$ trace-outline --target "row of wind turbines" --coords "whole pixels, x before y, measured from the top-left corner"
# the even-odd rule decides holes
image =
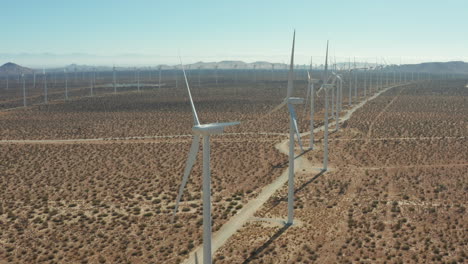
[[[293,34],[291,57],[288,74],[288,78],[286,96],[281,103],[267,114],[270,114],[281,109],[286,108],[289,115],[289,157],[288,180],[288,202],[287,219],[284,223],[289,226],[294,224],[294,182],[295,174],[294,170],[295,150],[296,139],[302,153],[305,150],[301,140],[301,135],[299,131],[295,106],[306,103],[310,109],[310,137],[309,150],[314,150],[314,96],[320,94],[323,90],[325,105],[324,144],[323,171],[328,171],[328,158],[329,96],[331,92],[332,113],[336,122],[335,130],[339,130],[339,125],[340,113],[342,109],[344,77],[334,69],[330,70],[328,66],[328,40],[327,44],[324,70],[321,79],[313,79],[309,70],[307,74],[308,87],[306,99],[294,96],[294,64],[295,30]],[[192,144],[190,148],[182,180],[179,189],[173,214],[173,222],[176,214],[199,150],[200,139],[203,139],[203,175],[202,179],[203,207],[203,264],[212,264],[212,245],[211,241],[212,237],[211,222],[211,186],[210,163],[210,136],[216,134],[222,134],[226,127],[232,126],[240,124],[239,122],[221,123],[201,124],[198,117],[185,71],[181,60],[182,69],[184,76],[193,116],[194,124],[192,128],[193,135]],[[354,91],[357,99],[357,75],[353,74],[353,70],[348,70],[347,73],[348,84],[351,98],[352,84],[354,83]],[[378,89],[383,88],[383,84],[375,88]],[[320,86],[319,90],[315,91],[316,86]],[[401,84],[395,80],[395,84]]]
[[[396,70],[394,65],[387,65],[384,58],[380,59],[386,64],[376,64],[360,63],[361,67],[358,67],[354,58],[354,64],[349,58],[347,70],[345,63],[341,63],[341,69],[337,69],[337,64],[335,58],[334,71],[343,73],[343,77],[349,79],[349,106],[353,97],[351,87],[354,82],[354,97],[357,98],[358,81],[363,83],[364,98],[366,95],[367,91],[386,85],[418,80],[429,80],[437,77],[427,73],[415,72],[407,72]],[[96,68],[88,72],[78,72],[76,66],[74,71],[64,68],[62,73],[59,72],[47,73],[44,68],[42,72],[43,94],[43,104],[49,103],[49,92],[50,88],[48,82],[52,81],[56,86],[58,73],[63,80],[63,100],[69,100],[70,86],[77,85],[78,79],[85,80],[85,75],[89,76],[89,96],[94,96],[96,88],[103,87],[108,87],[107,83],[103,85],[98,85],[98,80],[101,74],[103,77],[107,73],[96,71]],[[149,79],[152,84],[147,85],[148,79],[143,80],[140,69],[135,67],[133,71],[134,79],[134,83],[119,83],[117,79],[118,68],[112,67],[111,84],[115,95],[121,87],[136,87],[137,92],[142,90],[144,86],[161,87],[166,85],[165,81],[172,79],[178,89],[178,82],[179,78],[176,73],[179,67],[174,65],[172,72],[164,72],[169,71],[161,66],[157,66],[157,84],[152,82],[152,70],[148,69]],[[265,70],[257,69],[255,63],[250,70],[241,69],[256,82],[259,80],[267,81],[281,81],[281,77],[274,77],[285,72],[283,68],[275,69],[275,64],[271,64],[271,80],[269,80]],[[23,107],[28,107],[27,97],[28,95],[27,82],[28,74],[18,74],[18,84],[22,85]],[[293,80],[302,79],[302,73],[310,75],[314,71],[326,71],[327,65],[323,64],[314,68],[311,59],[310,69],[304,72],[302,65],[294,65],[301,66],[300,76],[296,72]],[[222,77],[218,69],[218,64],[213,67],[212,78],[217,86]],[[241,70],[236,68],[229,73],[234,83],[238,83]],[[198,82],[198,86],[202,87],[201,78],[202,72],[202,67],[200,66],[191,71],[197,71]],[[36,70],[31,74],[32,87],[36,88],[37,78]],[[9,75],[6,75],[6,90],[10,89]],[[289,82],[289,71],[287,71],[287,78]],[[48,81],[48,75],[52,77]],[[206,73],[207,69],[203,69]],[[222,76],[226,79],[226,75]]]

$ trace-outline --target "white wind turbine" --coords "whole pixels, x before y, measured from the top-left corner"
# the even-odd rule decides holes
[[[202,181],[203,197],[203,264],[212,264],[211,239],[211,235],[212,231],[211,226],[211,186],[210,163],[210,136],[216,134],[223,134],[225,127],[241,124],[240,122],[218,123],[200,124],[190,90],[186,74],[183,66],[181,62],[183,72],[186,84],[190,102],[194,121],[194,125],[192,128],[193,138],[182,180],[179,190],[174,210],[174,217],[176,213],[182,196],[197,155],[199,148],[200,138],[203,137],[203,177]]]
[[[294,166],[295,154],[294,150],[295,144],[294,137],[295,133],[302,152],[303,150],[302,143],[300,137],[294,105],[303,104],[304,100],[303,98],[292,97],[293,93],[294,65],[294,58],[295,36],[295,32],[294,30],[292,48],[291,59],[288,76],[287,92],[286,97],[283,102],[273,109],[270,113],[274,112],[287,105],[289,112],[290,119],[289,140],[289,157],[288,198],[288,218],[286,224],[291,225],[293,224],[294,212]]]
[[[338,86],[336,87],[337,93],[335,107],[336,112],[335,115],[335,123],[336,121],[335,127],[335,131],[339,131],[339,123],[341,108],[341,92],[343,84],[343,82],[342,78],[339,74],[333,73],[337,81],[338,79]]]
[[[313,149],[314,145],[314,106],[315,84],[316,84],[320,83],[318,79],[314,79],[311,77],[312,69],[312,56],[311,59],[310,69],[307,73],[308,81],[308,89],[306,97],[305,104],[307,104],[310,95],[310,136],[309,149]],[[307,109],[307,106],[305,107],[304,108],[304,113]]]
[[[329,90],[334,88],[334,84],[336,79],[335,75],[331,84],[328,83],[328,42],[327,40],[327,45],[325,67],[324,75],[323,79],[323,83],[321,87],[317,92],[318,95],[322,88],[325,92],[325,107],[324,111],[325,115],[324,120],[325,121],[324,128],[324,148],[323,171],[327,171],[328,167],[328,125],[329,121],[328,112],[328,94]]]

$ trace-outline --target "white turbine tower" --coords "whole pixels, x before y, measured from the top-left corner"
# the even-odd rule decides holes
[[[328,112],[328,103],[329,105],[328,94],[329,90],[334,88],[335,79],[335,77],[331,85],[328,82],[328,41],[325,59],[326,57],[325,66],[325,70],[324,74],[323,83],[321,87],[317,92],[318,95],[322,88],[325,92],[325,107],[324,111],[325,115],[324,120],[325,124],[324,125],[324,150],[323,167],[322,171],[327,171],[328,169],[328,125],[329,121]]]
[[[241,124],[238,122],[222,123],[200,124],[190,90],[186,74],[183,66],[181,62],[183,72],[186,84],[191,106],[194,121],[194,125],[192,128],[193,138],[182,180],[179,190],[174,211],[174,217],[176,213],[187,182],[193,166],[195,162],[199,147],[200,138],[203,138],[203,181],[202,185],[203,193],[203,264],[212,264],[211,239],[211,235],[212,231],[211,226],[211,189],[210,160],[210,136],[214,134],[223,134],[225,127]]]
[[[337,81],[338,79],[338,85],[335,89],[337,90],[337,93],[335,107],[336,112],[335,115],[335,123],[336,121],[335,127],[335,131],[339,131],[339,121],[341,109],[340,104],[340,92],[342,88],[343,84],[343,81],[340,75],[335,73],[333,73],[333,74]]]
[[[305,104],[307,104],[310,96],[310,136],[309,149],[313,149],[314,147],[314,112],[315,88],[315,84],[319,84],[319,80],[311,78],[312,68],[312,59],[311,57],[310,71],[307,72],[308,82],[308,89],[306,97]],[[306,112],[307,108],[307,107],[308,106],[304,107],[304,112]]]
[[[286,224],[291,225],[293,224],[294,212],[294,166],[295,154],[294,150],[295,144],[294,137],[295,133],[302,152],[303,150],[302,143],[300,137],[294,105],[303,104],[304,100],[303,98],[292,97],[293,93],[294,67],[294,58],[295,36],[295,30],[293,36],[291,59],[288,76],[287,91],[286,97],[281,104],[274,108],[270,113],[274,112],[283,107],[283,106],[287,106],[289,113],[290,118],[289,141],[289,157],[288,198],[288,218]]]

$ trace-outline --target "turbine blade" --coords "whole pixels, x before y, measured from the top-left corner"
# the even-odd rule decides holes
[[[287,101],[288,100],[284,100],[281,104],[277,105],[274,109],[268,112],[267,115],[269,115],[277,111],[281,108],[286,105]]]
[[[311,93],[311,79],[309,71],[307,72],[308,76],[308,82],[307,86],[308,85],[306,94],[306,98],[304,102],[304,111],[303,116],[305,116],[307,110],[308,100]]]
[[[296,114],[294,108],[291,104],[288,104],[288,108],[290,113],[290,117],[292,118],[293,124],[295,131],[297,139],[298,142],[302,152],[303,151],[304,151],[300,135],[298,127]]]
[[[289,72],[288,76],[287,93],[286,98],[288,98],[292,96],[293,92],[293,87],[294,61],[294,57],[295,39],[295,31],[294,29],[293,37],[292,50],[291,54],[291,58]]]
[[[328,53],[329,45],[329,41],[327,40],[326,52],[325,63],[324,77],[324,81],[328,81]]]
[[[323,86],[324,85],[320,86],[320,87],[316,92],[316,96],[319,96],[319,93],[324,89]]]
[[[199,150],[199,148],[200,136],[194,134],[193,138],[191,148],[190,148],[187,160],[186,166],[184,170],[184,174],[182,180],[179,190],[173,214],[173,220],[177,212],[181,198],[183,194],[186,185],[193,166],[196,160],[197,154]]]
[[[179,57],[181,65],[181,66],[185,80],[189,97],[191,105],[194,121],[195,125],[200,125],[200,124],[197,113],[195,107],[192,97],[189,85],[186,74],[182,61],[181,57]]]

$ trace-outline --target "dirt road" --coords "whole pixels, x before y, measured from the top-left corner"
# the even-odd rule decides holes
[[[213,254],[222,246],[226,243],[229,238],[233,235],[248,221],[252,218],[257,210],[259,210],[264,203],[281,188],[287,183],[288,177],[288,168],[285,168],[281,176],[268,185],[263,188],[257,197],[247,203],[240,211],[221,227],[218,231],[213,234],[212,241],[212,252]],[[373,100],[381,94],[390,89],[399,86],[390,86],[378,92],[366,100],[356,105],[347,111],[345,115],[338,121],[341,123],[349,119],[355,111],[364,106],[366,102]],[[295,159],[295,172],[306,170],[304,172],[320,170],[320,168],[313,168],[313,166],[305,157],[300,156]],[[189,254],[189,258],[184,263],[189,264],[202,263],[203,257],[203,245],[199,245]],[[276,148],[283,154],[288,155],[289,151],[288,143],[290,139],[287,139],[276,145]],[[314,129],[314,133],[325,130],[323,126]],[[305,136],[310,134],[310,132],[303,132],[300,137]],[[197,255],[198,260],[194,259]]]

